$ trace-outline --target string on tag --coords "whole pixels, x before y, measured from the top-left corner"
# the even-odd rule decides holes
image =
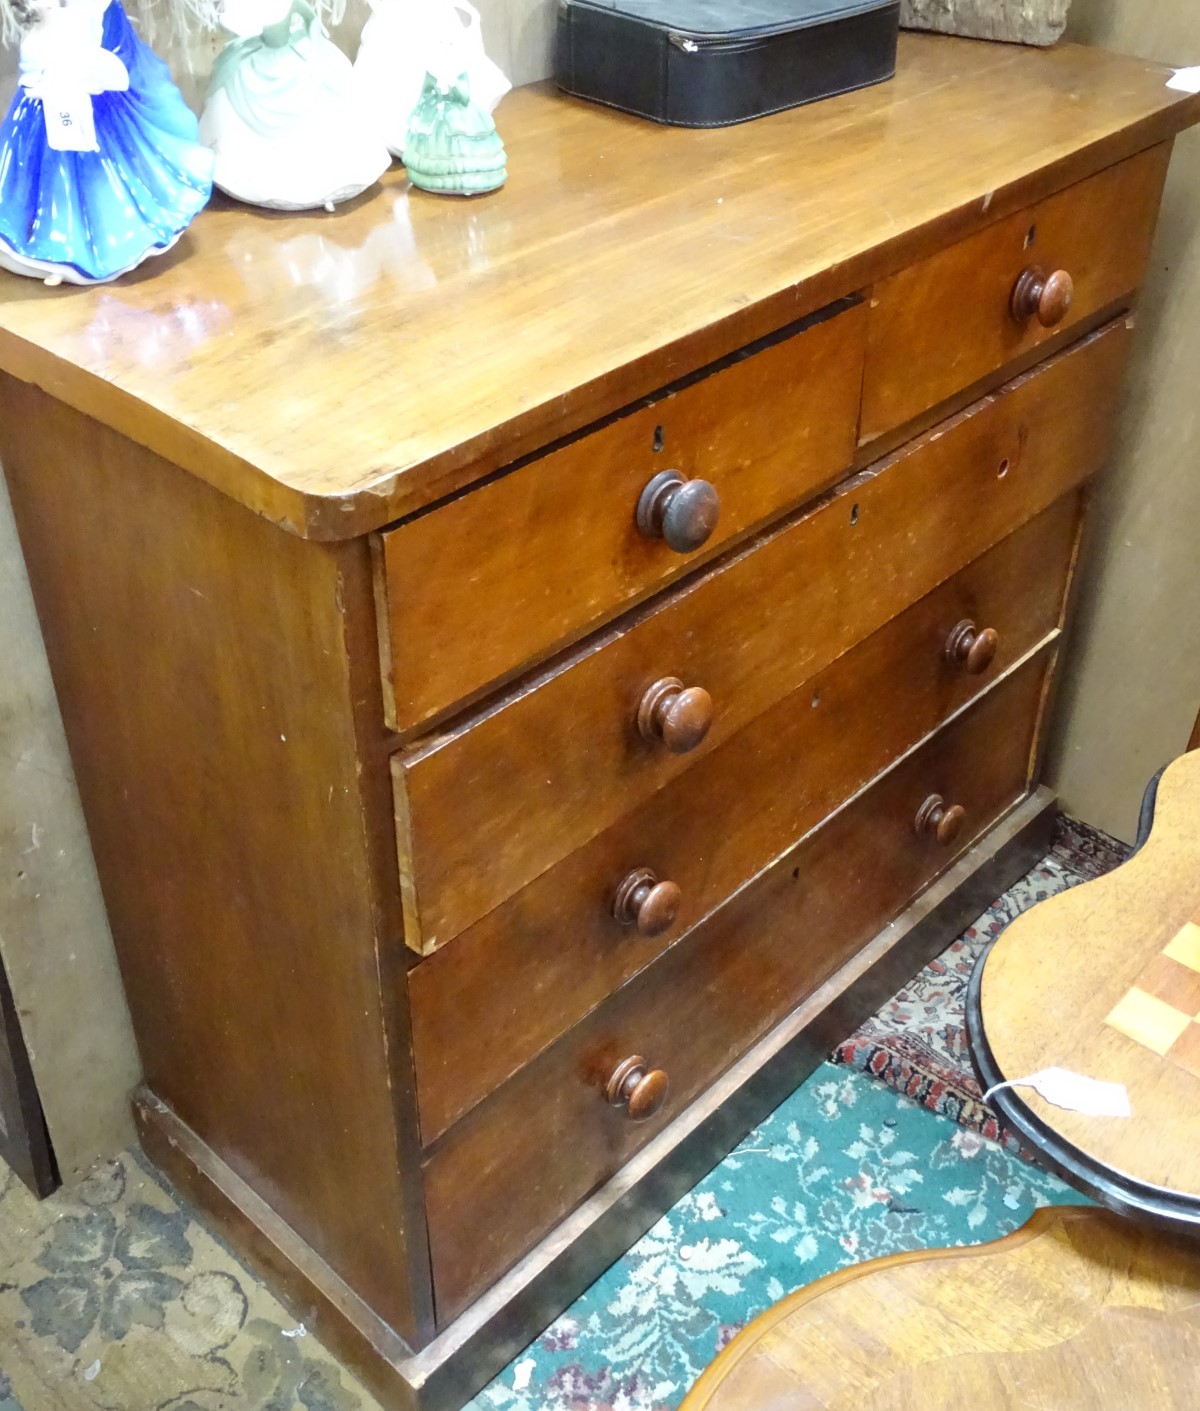
[[[1047,1101],[1063,1109],[1089,1115],[1127,1118],[1133,1116],[1127,1089],[1124,1084],[1093,1079],[1060,1067],[1051,1067],[1025,1077],[1009,1079],[991,1086],[982,1096],[986,1104],[995,1093],[1005,1088],[1031,1087]]]

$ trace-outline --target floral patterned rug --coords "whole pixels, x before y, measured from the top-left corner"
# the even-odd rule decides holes
[[[734,1332],[784,1294],[839,1267],[896,1250],[991,1240],[1020,1226],[1038,1205],[1079,1200],[1052,1176],[1015,1159],[996,1145],[850,1069],[824,1065],[472,1402],[472,1411],[669,1411]],[[40,1205],[8,1173],[0,1184],[0,1411],[376,1411],[376,1403],[131,1153]]]
[[[1019,1140],[983,1102],[970,1060],[965,1025],[965,1001],[969,981],[979,955],[1017,915],[1039,901],[1112,870],[1128,857],[1129,847],[1097,829],[1060,814],[1051,853],[1013,887],[871,1019],[836,1050],[833,1060],[874,1077],[933,1111],[950,1118],[1020,1154],[1023,1149]]]
[[[964,1055],[961,1002],[973,955],[1009,919],[1035,900],[1107,870],[1124,856],[1119,844],[1067,821],[1052,853],[943,955],[825,1064],[472,1402],[470,1411],[672,1411],[704,1367],[740,1328],[785,1294],[839,1267],[901,1250],[986,1241],[1016,1229],[1043,1203],[1080,1203],[1082,1197],[994,1141]],[[0,1411],[377,1411],[377,1405],[134,1153],[125,1153],[80,1186],[39,1203],[0,1165]]]

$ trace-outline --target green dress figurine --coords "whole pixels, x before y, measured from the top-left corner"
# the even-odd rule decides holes
[[[469,79],[465,73],[449,84],[428,73],[421,96],[409,124],[404,161],[412,185],[431,192],[458,195],[476,195],[499,189],[507,179],[506,152],[491,116],[471,99]]]

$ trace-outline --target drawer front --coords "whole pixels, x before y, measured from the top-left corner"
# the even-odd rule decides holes
[[[725,744],[410,972],[409,982],[422,1137],[427,1144],[789,848],[824,817],[1033,649],[1054,635],[1059,625],[1078,522],[1078,495],[1067,496],[741,730]],[[612,902],[621,881],[642,868],[679,887],[682,899],[675,923],[652,936],[614,920]],[[950,636],[978,653],[968,664],[946,649]],[[997,654],[985,666],[990,632],[998,634]],[[956,630],[964,621],[975,624],[975,638]]]
[[[685,585],[481,717],[393,759],[407,942],[425,954],[443,945],[646,799],[819,670],[1076,486],[1102,464],[1130,334],[1122,321],[925,437],[914,448],[847,482],[816,508]],[[668,677],[709,692],[714,714],[708,735],[692,753],[675,753],[638,731],[639,704],[653,684]]]
[[[804,500],[848,468],[854,455],[864,344],[865,308],[856,303],[734,362],[382,536],[394,729],[407,731],[527,664],[548,655],[688,568],[726,541]],[[696,550],[685,549],[710,523],[714,506],[695,485],[684,486],[661,528],[674,544],[640,531],[636,511],[648,482],[668,470],[711,486],[720,508],[710,534]]]
[[[1027,790],[1029,760],[1045,673],[1041,657],[1007,679],[829,822],[689,937],[671,950],[453,1128],[424,1164],[437,1317],[441,1324],[453,1318],[764,1034],[854,953]],[[656,1115],[635,1124],[624,1109],[609,1105],[605,1089],[619,1064],[638,1054],[670,1078],[670,1095]],[[943,849],[913,826],[920,807],[934,793],[963,805],[970,821],[954,848]]]
[[[872,294],[860,435],[863,442],[904,424],[1118,300],[1128,299],[1141,283],[1149,254],[1170,153],[1170,144],[1150,150],[996,224],[877,285]],[[1039,271],[1047,277],[1064,270],[1073,281],[1073,297],[1067,314],[1055,323],[1062,309],[1052,285],[1039,303],[1049,326],[1025,304],[1019,317],[1013,306],[1014,290],[1025,271]],[[1035,280],[1025,283],[1036,294]]]

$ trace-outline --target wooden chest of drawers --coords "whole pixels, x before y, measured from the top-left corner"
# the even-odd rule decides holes
[[[904,41],[896,83],[720,133],[664,131],[536,89],[515,93],[501,112],[514,180],[478,205],[411,196],[402,178],[332,220],[261,219],[220,205],[147,277],[88,292],[0,287],[0,441],[145,1065],[137,1111],[147,1151],[218,1218],[313,1328],[392,1403],[442,1409],[466,1398],[1046,844],[1053,801],[1037,777],[1089,478],[1103,467],[1174,134],[1200,115],[1157,68],[1067,46],[1044,55],[925,37]]]

